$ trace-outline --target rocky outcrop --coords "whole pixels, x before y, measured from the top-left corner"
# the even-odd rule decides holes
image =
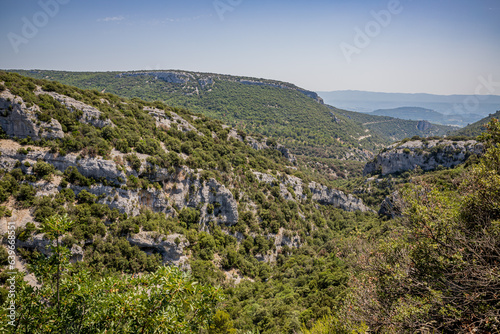
[[[231,191],[214,179],[204,182],[198,178],[190,177],[183,180],[175,180],[175,187],[170,187],[167,191],[167,195],[172,203],[178,207],[202,207],[200,223],[204,224],[212,220],[230,226],[235,225],[238,221],[239,217],[237,207],[237,203]],[[212,205],[215,207],[212,213],[208,213],[207,206]]]
[[[395,192],[388,196],[382,201],[381,206],[378,212],[379,215],[382,215],[394,218],[398,217],[402,215],[401,209],[399,205],[401,202],[401,198],[399,192]]]
[[[123,213],[127,213],[127,215],[134,216],[138,215],[143,208],[147,208],[155,212],[161,212],[165,213],[169,216],[174,216],[176,215],[175,211],[169,203],[168,194],[161,190],[157,190],[150,188],[146,190],[144,189],[125,189],[107,186],[95,185],[88,188],[86,187],[71,186],[75,194],[78,195],[81,191],[85,190],[92,194],[97,196],[99,204],[104,204],[108,206],[112,209],[116,209]],[[180,208],[184,207],[186,205],[182,205]]]
[[[200,132],[192,125],[173,111],[170,111],[168,116],[163,109],[161,110],[156,108],[148,107],[144,107],[144,110],[149,112],[149,114],[155,118],[157,127],[171,128],[174,123],[181,131],[185,132],[194,131],[201,136],[205,136]]]
[[[148,253],[155,252],[161,254],[164,264],[171,264],[182,267],[188,265],[188,257],[184,254],[184,249],[189,246],[189,242],[180,234],[174,234],[166,236],[157,234],[153,232],[141,232],[128,237],[127,238],[130,244],[138,247],[142,250]]]
[[[114,126],[111,120],[102,118],[102,112],[96,108],[74,99],[65,95],[60,94],[53,92],[47,92],[40,89],[34,93],[38,94],[45,94],[50,96],[65,106],[69,110],[72,112],[78,111],[77,110],[82,112],[82,116],[79,117],[79,121],[83,123],[91,125],[98,128],[102,128],[106,126]]]
[[[25,138],[29,137],[35,140],[43,138],[51,139],[64,137],[61,125],[57,120],[53,119],[47,122],[43,122],[38,119],[37,113],[40,109],[36,105],[28,107],[21,98],[16,97],[7,90],[0,93],[0,125],[7,135],[19,138]]]
[[[154,71],[152,72],[144,72],[122,73],[117,75],[117,77],[129,76],[133,77],[140,76],[151,76],[157,79],[164,81],[168,83],[181,84],[185,84],[191,79],[188,75],[181,73],[174,72],[168,71]]]
[[[169,70],[171,71],[152,71],[126,72],[117,74],[116,78],[146,76],[151,77],[155,80],[160,80],[170,84],[185,85],[187,84],[191,86],[198,84],[204,90],[215,85],[214,75],[219,80],[235,81],[245,85],[249,85],[266,86],[278,88],[294,90],[307,96],[313,99],[319,103],[324,104],[323,100],[317,93],[299,88],[292,84],[273,81],[264,81],[249,79],[236,79],[226,76],[201,73],[197,73]],[[194,91],[198,93],[197,87]],[[195,92],[187,94],[188,95],[192,95]]]
[[[147,208],[155,212],[162,212],[170,216],[177,216],[176,206],[178,211],[185,207],[200,208],[201,212],[200,223],[204,224],[212,221],[229,226],[235,225],[239,219],[237,203],[232,193],[225,186],[220,184],[214,179],[203,182],[195,178],[186,178],[182,180],[171,179],[160,189],[125,189],[107,186],[95,185],[89,188],[83,187],[71,187],[77,196],[84,189],[99,198],[99,203],[107,205],[112,209],[117,209],[121,212],[134,216],[139,214],[142,208]],[[213,211],[209,213],[207,208],[209,204],[214,207]]]
[[[341,191],[336,189],[331,189],[323,185],[317,184],[316,182],[312,182],[308,185],[312,194],[312,199],[317,202],[324,205],[331,205],[340,209],[351,212],[358,211],[364,212],[371,211],[363,202],[361,199],[355,197],[351,194],[347,195]]]
[[[278,254],[282,253],[282,249],[286,246],[290,249],[296,248],[300,248],[302,246],[303,242],[299,236],[295,234],[291,234],[284,228],[280,228],[278,233],[269,233],[266,237],[267,240],[274,240],[274,244],[275,250],[271,251],[266,254],[256,254],[256,260],[263,262],[275,262]],[[243,235],[240,241],[240,242],[244,239]]]
[[[152,177],[152,182],[161,182],[166,185],[160,190],[155,188],[143,189],[125,189],[118,187],[105,186],[98,184],[89,188],[74,186],[72,188],[77,196],[84,189],[100,198],[99,203],[108,205],[113,209],[117,209],[121,212],[133,215],[138,215],[142,207],[147,207],[156,212],[163,212],[169,215],[176,215],[171,205],[176,205],[180,209],[186,206],[193,207],[202,206],[202,223],[212,220],[228,225],[233,225],[237,223],[238,219],[237,203],[232,193],[223,185],[212,179],[202,182],[193,170],[185,167],[180,175],[190,175],[190,177],[175,178],[164,169],[158,169]],[[34,163],[38,160],[42,160],[51,164],[61,171],[71,166],[75,166],[82,175],[96,179],[103,178],[120,186],[127,178],[127,174],[112,161],[96,158],[89,158],[77,159],[77,155],[69,154],[65,156],[59,156],[44,150],[34,150],[24,154],[19,154],[14,148],[10,149],[2,148],[1,152],[0,167],[11,171],[19,160],[23,162],[22,168],[26,169],[24,162]],[[210,203],[216,207],[212,214],[206,214],[206,208]],[[128,173],[137,175],[137,173],[130,170]]]
[[[208,78],[199,79],[198,82],[202,88],[202,89],[206,89],[209,86],[213,86],[214,82],[213,78],[211,77],[206,77]]]
[[[481,154],[483,145],[473,140],[465,141],[437,140],[414,140],[401,143],[397,143],[390,146],[376,156],[374,160],[366,164],[364,171],[364,175],[373,174],[380,174],[384,175],[408,171],[419,167],[426,171],[435,169],[440,166],[449,168],[454,167],[466,161],[470,155],[477,154]]]
[[[336,189],[332,189],[312,181],[306,186],[301,179],[296,177],[287,175],[282,176],[280,180],[272,175],[258,172],[253,172],[259,181],[280,187],[280,195],[287,200],[299,200],[307,198],[306,192],[304,191],[304,187],[308,188],[312,195],[312,200],[324,205],[331,205],[340,209],[351,212],[358,211],[366,212],[372,210],[365,205],[361,199],[357,198],[350,194],[348,195],[341,191]],[[289,192],[289,187],[293,189],[294,196]]]
[[[277,150],[282,153],[283,156],[289,161],[294,164],[298,161],[297,160],[296,157],[292,154],[290,153],[289,149],[284,146],[280,145],[278,145]]]
[[[29,209],[17,208],[12,208],[10,217],[0,217],[0,235],[3,235],[8,232],[10,223],[14,225],[16,229],[19,228],[24,228],[29,223],[34,221],[34,218],[32,214]],[[6,205],[9,206],[8,203],[2,203],[2,205]]]
[[[70,186],[77,196],[84,189],[99,198],[99,203],[107,205],[111,208],[130,215],[137,215],[144,206],[156,212],[163,212],[170,216],[175,216],[176,212],[173,208],[174,204],[179,210],[185,207],[201,207],[201,223],[212,221],[231,226],[237,224],[238,216],[237,203],[231,191],[214,179],[210,179],[206,181],[201,180],[197,172],[186,167],[174,175],[169,173],[166,169],[157,169],[150,177],[151,182],[159,182],[163,184],[162,188],[135,189],[123,188],[128,175],[138,176],[137,172],[131,169],[122,169],[113,161],[97,158],[79,158],[75,153],[64,156],[50,153],[47,149],[35,148],[26,154],[18,153],[19,144],[9,141],[3,141],[9,143],[12,147],[0,146],[0,168],[10,170],[14,168],[18,162],[22,162],[21,167],[25,172],[31,173],[31,168],[24,165],[25,161],[33,164],[40,160],[52,164],[55,168],[63,172],[70,166],[76,167],[82,175],[96,179],[105,179],[116,186],[106,186],[99,184],[88,187]],[[39,196],[57,191],[52,184],[48,184],[40,189]],[[209,214],[207,210],[208,205],[214,205],[213,212]]]
[[[256,150],[269,149],[273,148],[277,150],[291,163],[296,164],[297,160],[295,156],[291,153],[289,149],[284,146],[280,144],[277,144],[271,148],[264,139],[264,141],[259,141],[254,138],[250,136],[246,136],[245,140],[247,144],[251,147]],[[243,139],[239,136],[235,130],[232,130],[229,135],[239,140],[243,141]]]
[[[44,234],[36,234],[25,240],[16,239],[16,248],[22,248],[31,250],[35,250],[44,255],[49,256],[52,254],[51,246],[56,246],[56,240],[52,241],[46,238]],[[70,261],[75,262],[82,261],[84,257],[84,252],[81,246],[76,244],[73,244],[70,250]]]
[[[270,237],[274,237],[275,243],[276,248],[278,249],[284,246],[287,246],[291,248],[298,248],[301,246],[301,242],[300,237],[296,235],[292,236],[286,234],[286,232],[284,228],[280,228],[280,229],[277,235],[271,234]]]
[[[32,250],[36,250],[40,253],[46,255],[50,255],[51,253],[50,246],[54,244],[42,234],[37,234],[23,241],[19,239],[16,239],[16,248],[24,248]]]
[[[26,154],[18,153],[16,149],[2,148],[0,150],[1,154],[0,167],[9,170],[13,168],[17,161],[26,161],[32,163],[42,160],[52,165],[57,169],[64,172],[70,166],[76,167],[81,174],[86,177],[91,177],[96,179],[103,178],[113,183],[120,184],[126,179],[126,175],[122,170],[117,168],[116,162],[99,158],[93,158],[89,157],[81,158],[76,154],[68,154],[64,156],[51,153],[47,150],[38,148],[30,151]]]
[[[299,92],[317,101],[318,103],[323,104],[324,104],[324,100],[315,92],[299,89],[298,90]]]

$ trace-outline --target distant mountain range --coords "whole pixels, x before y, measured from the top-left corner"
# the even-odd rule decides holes
[[[446,115],[429,109],[418,107],[398,107],[400,108],[386,109],[379,109],[367,114],[382,116],[386,116],[408,120],[425,120],[432,123],[463,127],[476,121],[482,116],[474,114],[460,114]]]
[[[469,123],[477,121],[484,117],[494,113],[500,109],[500,96],[494,95],[487,95],[483,96],[479,99],[473,96],[463,95],[443,95],[421,94],[389,93],[384,93],[349,90],[345,91],[317,92],[327,104],[334,106],[338,108],[361,112],[369,113],[379,109],[391,109],[403,107],[419,107],[427,110],[431,110],[444,115],[467,115],[462,123],[448,122],[441,124],[448,124],[465,126]],[[420,117],[414,120],[424,119]]]

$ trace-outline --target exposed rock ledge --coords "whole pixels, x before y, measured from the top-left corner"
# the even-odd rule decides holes
[[[38,119],[37,114],[39,107],[35,105],[30,107],[27,106],[21,98],[15,96],[7,90],[0,93],[0,127],[4,130],[7,135],[19,138],[25,138],[30,137],[35,140],[43,138],[53,139],[54,138],[64,138],[64,133],[61,125],[57,120],[53,119],[47,122],[43,122]]]
[[[47,149],[35,147],[26,154],[17,154],[17,149],[21,147],[18,143],[8,140],[0,140],[0,168],[8,170],[15,168],[17,162],[21,162],[21,168],[29,174],[31,167],[25,167],[24,162],[33,164],[38,160],[43,160],[62,172],[71,166],[76,167],[82,175],[98,179],[103,178],[115,184],[115,187],[97,184],[89,188],[85,187],[71,186],[76,195],[84,189],[100,197],[99,202],[110,206],[128,214],[137,215],[142,207],[148,207],[156,212],[163,212],[174,217],[176,213],[172,206],[176,206],[179,210],[185,207],[196,207],[201,206],[201,219],[200,223],[204,224],[212,220],[222,224],[233,225],[237,223],[239,218],[236,201],[231,191],[214,179],[202,181],[197,172],[184,166],[178,175],[169,174],[166,169],[157,169],[155,174],[151,176],[151,181],[163,183],[162,189],[124,189],[119,187],[125,184],[128,174],[138,175],[131,168],[125,169],[127,173],[113,161],[97,158],[79,158],[75,153],[64,156],[50,153]],[[40,189],[40,194],[52,193],[57,190],[50,183]],[[216,209],[210,215],[206,209],[209,204],[216,205]]]
[[[126,180],[126,174],[121,170],[117,168],[115,162],[98,158],[92,158],[86,157],[80,159],[77,154],[68,154],[64,156],[51,153],[46,149],[36,148],[26,154],[19,154],[16,149],[10,148],[0,147],[1,156],[0,163],[0,168],[11,170],[17,161],[27,161],[33,163],[38,160],[42,160],[52,165],[57,169],[64,172],[68,167],[72,166],[76,167],[81,174],[87,177],[100,178],[104,178],[110,181],[118,184]],[[17,147],[17,144],[12,147]]]
[[[415,140],[402,143],[397,143],[390,146],[376,156],[374,160],[366,164],[364,171],[364,175],[377,173],[384,175],[412,170],[419,167],[426,171],[435,169],[439,166],[446,167],[454,167],[466,161],[470,155],[482,153],[483,145],[474,140],[464,141],[438,140],[423,141],[421,140]]]
[[[309,183],[309,188],[312,193],[312,199],[316,201],[321,204],[330,205],[350,212],[359,211],[363,212],[372,211],[365,205],[361,199],[357,198],[350,194],[347,195],[341,191],[336,189],[331,189],[323,185],[318,184],[314,182]]]
[[[189,242],[181,235],[177,234],[167,235],[169,236],[159,235],[155,236],[155,232],[141,232],[128,237],[127,239],[131,245],[135,245],[144,251],[156,251],[162,255],[163,263],[167,263],[182,267],[183,266],[188,266],[188,258],[184,253],[184,248],[189,246]]]
[[[312,195],[312,200],[324,205],[331,205],[340,209],[351,212],[358,211],[364,212],[373,211],[365,205],[361,199],[357,198],[350,194],[348,195],[341,191],[336,189],[332,189],[312,181],[306,186],[301,179],[297,177],[287,175],[283,176],[278,176],[281,180],[271,175],[258,172],[254,172],[254,174],[260,182],[268,183],[280,187],[280,193],[283,198],[289,200],[294,200],[294,196],[290,193],[289,188],[293,189],[293,193],[295,193],[295,199],[303,199],[307,198],[304,188],[307,187],[310,191]]]

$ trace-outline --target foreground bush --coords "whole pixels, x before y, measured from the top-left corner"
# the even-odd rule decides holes
[[[55,245],[50,246],[50,254],[46,256],[40,254],[30,267],[40,283],[41,287],[34,287],[25,282],[22,274],[11,275],[10,279],[15,278],[15,285],[10,280],[9,287],[13,285],[14,298],[10,295],[4,301],[0,315],[0,331],[15,333],[190,333],[209,328],[223,293],[217,288],[200,285],[187,274],[174,267],[161,267],[153,273],[145,274],[139,277],[127,275],[110,275],[99,277],[86,270],[77,270],[69,264],[69,250],[58,242],[68,230],[73,222],[66,216],[55,215],[48,218],[41,225],[41,230]],[[14,299],[15,312],[11,312],[7,307],[13,308],[12,303]]]
[[[0,326],[0,330],[15,333],[181,333],[192,333],[208,327],[215,314],[217,304],[222,296],[218,289],[197,284],[185,273],[174,267],[161,267],[156,272],[136,278],[127,275],[120,277],[106,277],[96,280],[87,272],[80,272],[62,279],[60,285],[60,316],[57,310],[57,301],[54,287],[50,284],[45,284],[39,288],[30,287],[18,274],[16,281],[16,318],[13,324],[9,324],[10,319],[3,314]]]

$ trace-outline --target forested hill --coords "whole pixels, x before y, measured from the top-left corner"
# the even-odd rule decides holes
[[[385,138],[387,138],[391,141],[397,141],[416,136],[424,137],[443,136],[457,129],[456,127],[435,124],[425,121],[404,120],[399,118],[395,118],[387,116],[380,116],[371,114],[361,113],[332,108],[340,114],[349,118],[367,128],[372,133],[376,133]]]
[[[90,73],[46,71],[17,71],[23,75],[54,80],[82,88],[108,92],[131,98],[139,98],[150,101],[160,100],[169,105],[185,108],[221,120],[230,125],[251,133],[257,133],[274,139],[291,149],[294,154],[339,159],[366,160],[390,141],[375,134],[367,134],[363,126],[331,111],[315,93],[298,88],[291,84],[269,80],[214,74],[178,71],[122,72]]]
[[[452,133],[454,135],[459,135],[457,136],[463,135],[471,137],[475,137],[486,131],[486,124],[488,124],[493,118],[498,119],[500,119],[500,110],[495,113],[496,114],[491,114],[487,117],[465,127],[461,129],[457,130]]]

